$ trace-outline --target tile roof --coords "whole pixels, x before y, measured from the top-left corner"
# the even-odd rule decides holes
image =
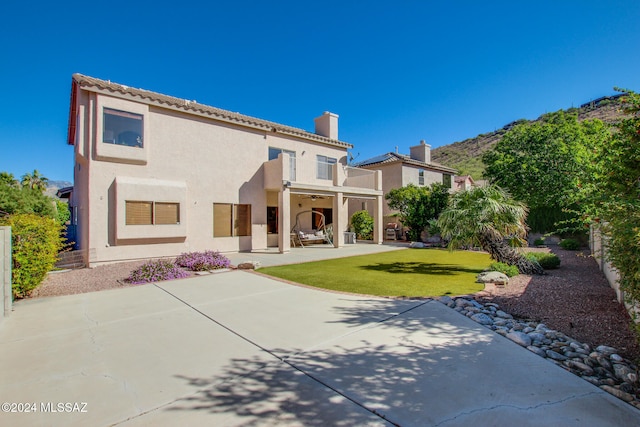
[[[435,169],[441,171],[455,173],[456,170],[437,163],[428,163],[413,159],[410,156],[392,152],[389,152],[357,163],[353,166],[362,167],[400,162],[406,164],[425,168],[426,169]]]
[[[354,145],[341,141],[332,139],[300,129],[264,120],[218,108],[209,106],[192,101],[165,95],[147,90],[133,88],[123,85],[79,74],[74,74],[72,79],[74,83],[84,89],[110,93],[117,96],[118,94],[133,98],[145,103],[161,106],[176,108],[190,113],[208,117],[226,122],[294,136],[344,148],[352,148]]]

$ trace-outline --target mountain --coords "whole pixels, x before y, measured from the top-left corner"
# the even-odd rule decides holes
[[[459,175],[472,175],[474,180],[482,180],[485,167],[482,161],[482,155],[487,151],[493,148],[501,139],[507,131],[517,124],[539,121],[545,116],[541,116],[535,120],[520,119],[507,124],[500,129],[492,132],[481,134],[475,137],[432,149],[430,158],[435,162],[458,170]],[[597,119],[609,123],[614,123],[622,117],[620,98],[624,93],[611,96],[605,96],[581,105],[579,108],[571,108],[565,111],[569,113],[578,112],[578,120]]]
[[[45,194],[49,196],[55,196],[58,190],[62,188],[67,187],[73,186],[73,183],[66,181],[48,181],[47,183],[47,187],[45,191]]]

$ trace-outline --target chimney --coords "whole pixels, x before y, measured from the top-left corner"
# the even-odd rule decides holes
[[[431,163],[430,147],[432,147],[423,140],[421,140],[419,145],[410,147],[410,158],[416,160],[421,161],[428,164]]]
[[[315,133],[322,136],[335,140],[338,140],[338,115],[325,111],[322,115],[314,119],[315,123]]]

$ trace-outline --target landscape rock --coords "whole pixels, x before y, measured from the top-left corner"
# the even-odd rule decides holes
[[[601,386],[600,387],[600,388],[617,397],[627,402],[631,402],[635,399],[633,395],[629,393],[623,391],[611,386],[605,385]]]
[[[236,267],[239,269],[250,269],[254,270],[258,269],[261,265],[259,261],[246,261],[242,263],[241,263]]]
[[[514,342],[524,347],[529,347],[532,343],[532,339],[526,334],[522,332],[518,331],[514,331],[507,334],[507,338],[508,338]]]
[[[601,345],[596,348],[596,351],[605,355],[605,356],[609,356],[615,353],[617,353],[617,349],[615,349],[615,348],[603,345]]]
[[[619,355],[617,349],[606,345],[601,345],[592,350],[589,345],[577,341],[560,332],[550,329],[546,324],[520,320],[507,316],[496,303],[481,304],[468,295],[461,297],[442,297],[438,300],[463,315],[468,317],[529,350],[539,356],[547,359],[600,388],[640,409],[640,389],[638,369],[633,363]]]
[[[503,273],[498,272],[494,271],[484,272],[480,273],[477,277],[477,283],[485,283],[504,284],[504,285],[508,284],[509,280],[508,276]]]
[[[493,320],[486,314],[482,313],[477,313],[473,315],[472,314],[471,319],[483,325],[489,325],[493,324]]]

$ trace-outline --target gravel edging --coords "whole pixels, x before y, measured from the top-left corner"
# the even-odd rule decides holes
[[[563,333],[549,328],[545,324],[515,319],[512,315],[501,310],[498,304],[488,302],[481,304],[472,297],[452,297],[444,296],[437,300],[479,324],[525,348],[535,354],[551,362],[633,406],[640,409],[640,386],[637,366],[631,361],[620,356],[617,349],[603,345],[593,348],[588,344],[582,343]]]

